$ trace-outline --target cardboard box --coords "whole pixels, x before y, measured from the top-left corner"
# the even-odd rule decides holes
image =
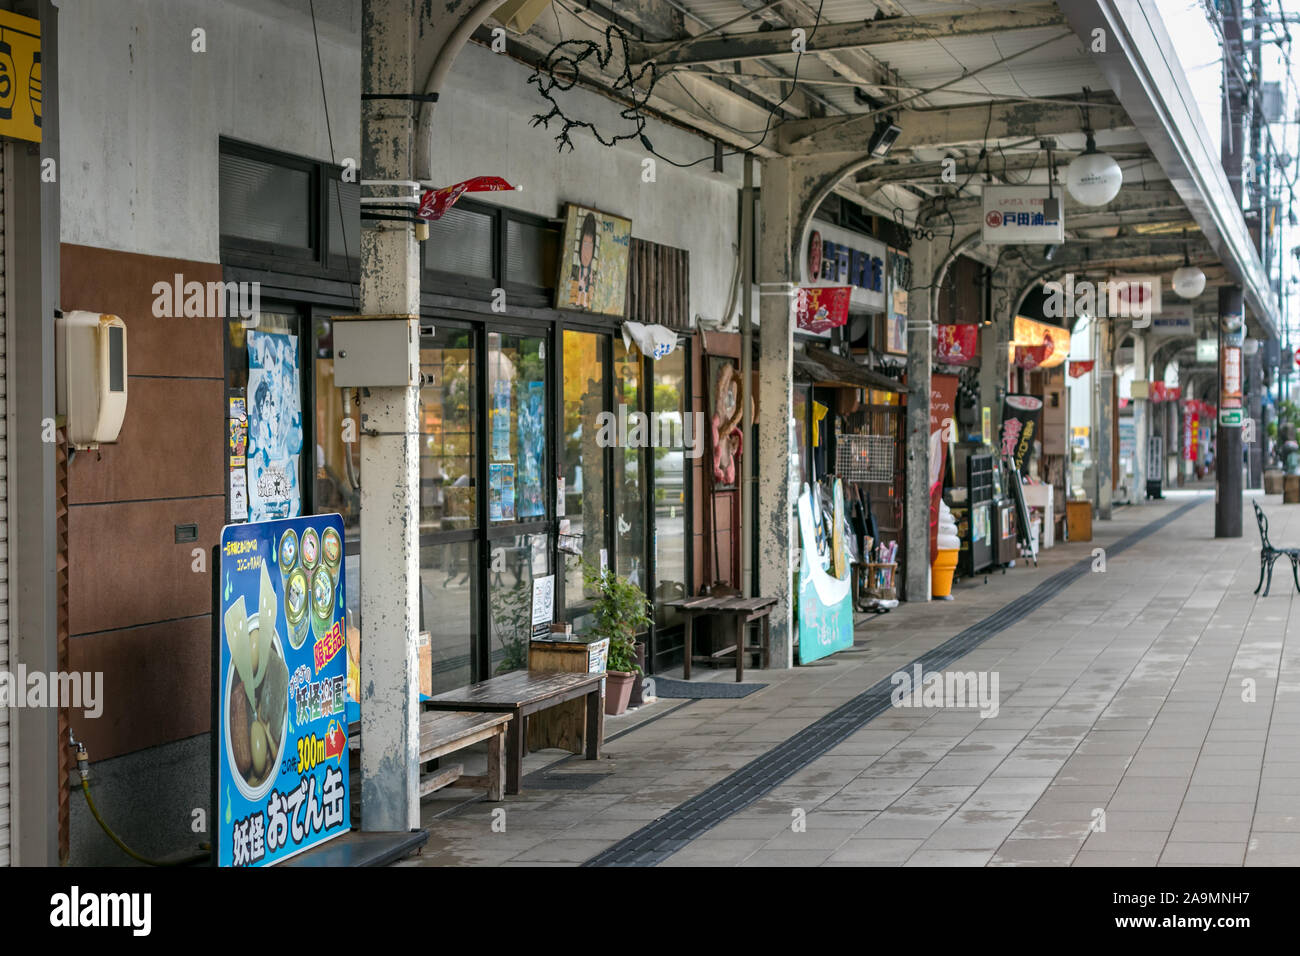
[[[419,680],[419,693],[428,696],[432,696],[432,672],[431,639],[429,632],[420,632],[417,641]]]

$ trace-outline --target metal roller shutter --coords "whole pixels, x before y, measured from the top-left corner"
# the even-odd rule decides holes
[[[7,399],[6,370],[7,364],[6,331],[5,244],[4,147],[0,143],[0,670],[9,670],[8,532],[7,493]],[[0,866],[8,866],[10,862],[10,719],[9,708],[0,708]]]

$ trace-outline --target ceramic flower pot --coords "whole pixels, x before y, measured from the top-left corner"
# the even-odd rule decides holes
[[[606,680],[605,714],[612,716],[620,715],[625,712],[628,706],[632,690],[634,672],[607,671]]]

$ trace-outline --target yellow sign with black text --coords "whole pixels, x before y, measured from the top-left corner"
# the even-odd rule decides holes
[[[40,24],[38,20],[0,10],[0,135],[39,143],[41,139],[41,117],[42,95],[40,37]]]

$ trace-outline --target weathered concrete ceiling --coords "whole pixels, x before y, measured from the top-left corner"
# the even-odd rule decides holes
[[[1032,139],[1078,132],[1081,126],[1081,111],[1075,103],[992,101],[986,103],[966,106],[926,109],[904,109],[890,112],[890,119],[902,130],[893,147],[895,151],[963,146],[1016,138]],[[788,121],[778,127],[779,150],[786,155],[822,155],[830,153],[863,153],[881,115],[864,114],[843,117]],[[1127,129],[1133,124],[1110,95],[1095,98],[1089,113],[1094,129]]]
[[[805,30],[808,51],[823,52],[861,49],[909,41],[926,41],[1064,25],[1064,18],[1055,3],[1029,3],[1015,8],[998,10],[977,10],[954,14],[897,17],[846,23],[821,24],[814,29],[814,19],[792,23],[791,27]],[[686,40],[636,44],[632,51],[632,61],[638,63],[653,60],[662,66],[740,61],[789,54],[793,48],[790,31],[764,31],[705,36]]]

